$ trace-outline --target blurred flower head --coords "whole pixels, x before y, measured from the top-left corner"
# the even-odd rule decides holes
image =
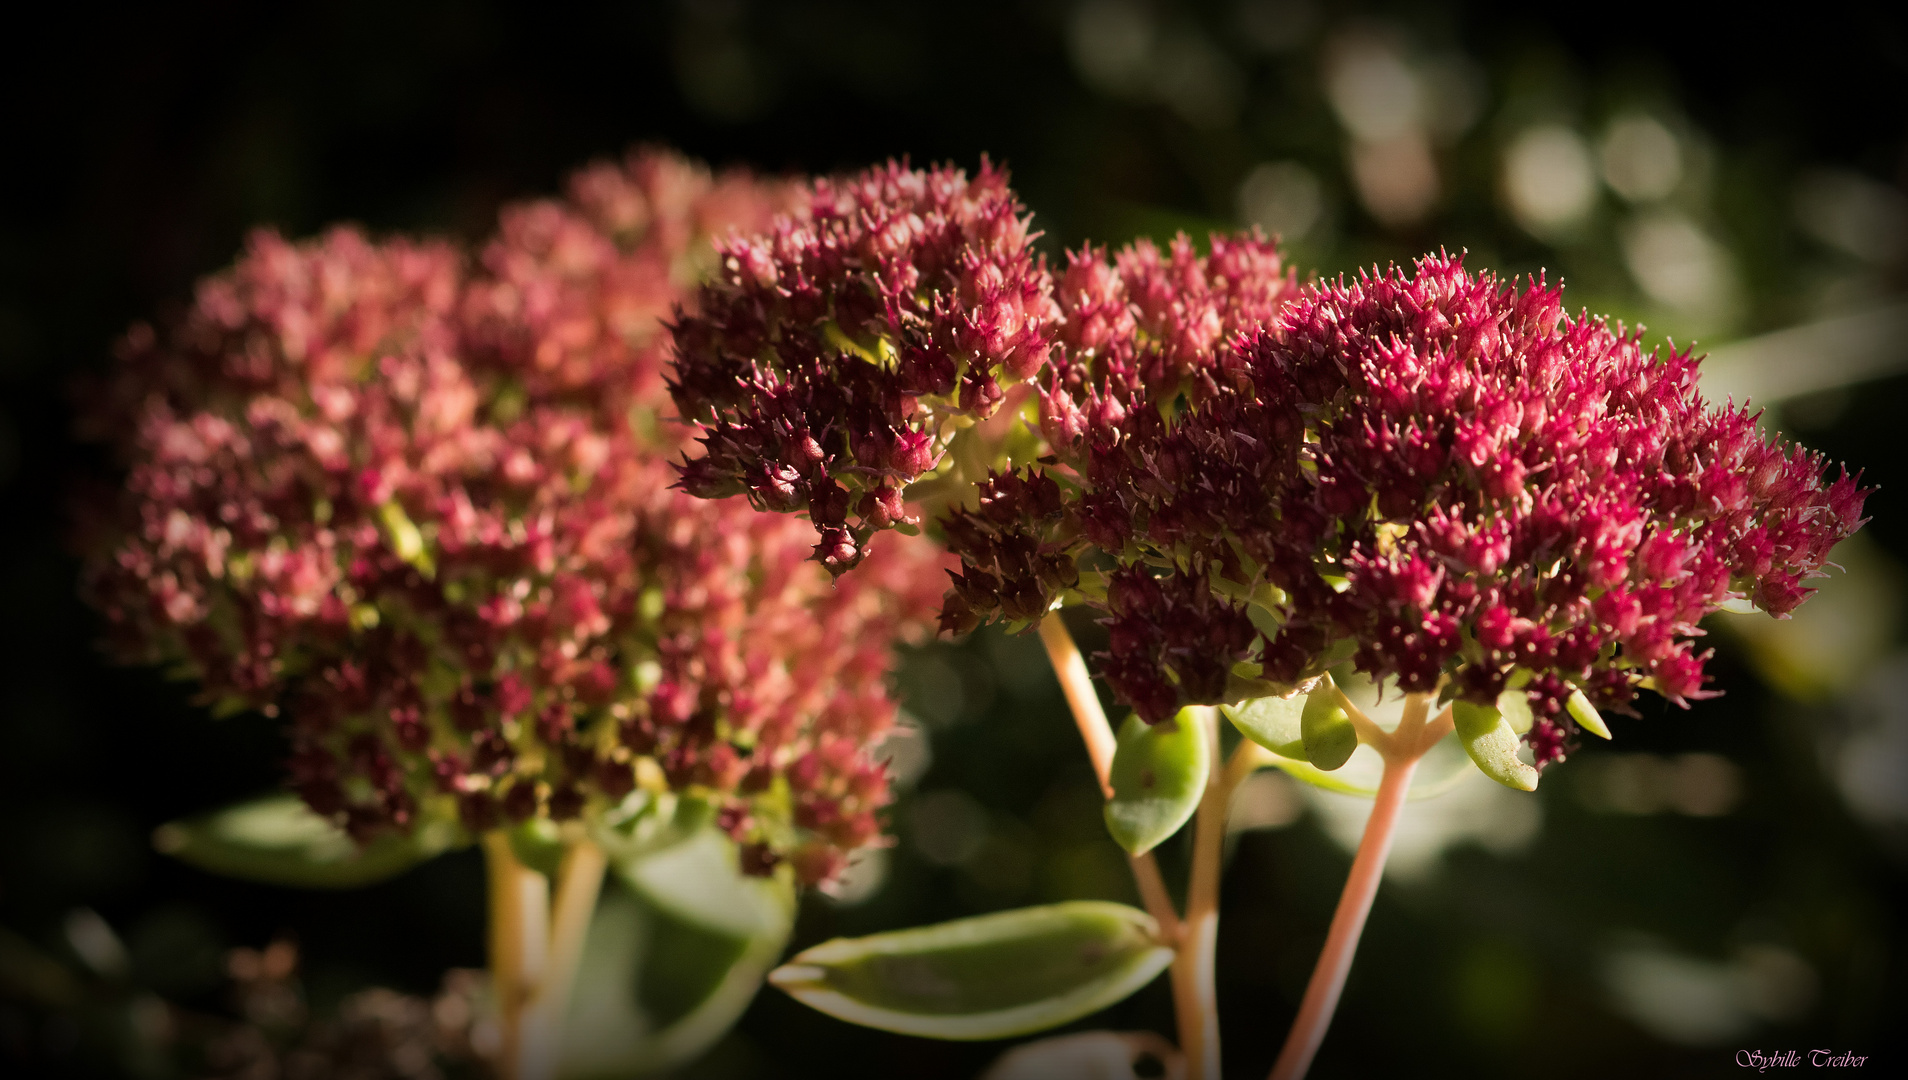
[[[347,227],[300,245],[261,231],[235,267],[204,282],[190,312],[163,334],[137,326],[123,343],[120,373],[93,417],[130,465],[117,530],[96,547],[87,584],[124,656],[181,664],[216,702],[286,715],[292,734],[291,782],[310,805],[360,837],[411,828],[422,815],[458,816],[473,831],[539,816],[560,820],[655,805],[671,794],[706,801],[758,871],[789,857],[808,881],[827,877],[875,834],[888,779],[869,751],[894,715],[884,684],[890,645],[931,609],[921,548],[897,546],[864,578],[841,590],[805,561],[809,544],[800,525],[674,491],[666,456],[686,445],[686,430],[665,419],[663,316],[712,261],[711,238],[731,228],[763,228],[791,191],[738,174],[718,177],[669,154],[646,152],[577,174],[567,199],[509,206],[474,271],[445,244],[372,240]]]

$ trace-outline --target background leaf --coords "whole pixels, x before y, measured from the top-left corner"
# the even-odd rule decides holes
[[[615,867],[617,875],[650,906],[682,922],[739,939],[786,930],[791,917],[793,898],[790,886],[778,879],[747,876],[739,872],[735,845],[713,828],[700,831],[688,841],[642,859],[623,861]]]
[[[160,826],[153,835],[154,846],[161,852],[214,873],[266,883],[307,888],[353,888],[384,880],[469,840],[460,828],[447,822],[425,820],[408,837],[385,833],[362,847],[338,827],[310,810],[300,798],[287,792],[243,803],[201,816]]]
[[[1361,744],[1341,769],[1326,772],[1304,760],[1272,755],[1267,763],[1296,780],[1324,790],[1365,798],[1375,797],[1383,773],[1383,758],[1375,749]],[[1475,766],[1455,736],[1448,736],[1430,749],[1414,772],[1407,799],[1414,801],[1432,798],[1445,794],[1476,774]]]
[[[770,974],[772,983],[811,1007],[855,1024],[908,1034],[955,1040],[995,1039],[1036,1032],[1064,1024],[1120,1001],[1153,979],[1170,964],[1173,951],[1158,943],[1156,923],[1141,910],[1104,901],[1076,901],[999,913],[856,939],[837,939],[807,950]]]
[[[1160,1036],[1152,1032],[1088,1031],[1053,1037],[1023,1044],[1005,1053],[979,1080],[1139,1080],[1143,1077],[1174,1076],[1183,1077],[1183,1064],[1176,1050]]]
[[[1109,776],[1115,792],[1103,810],[1107,826],[1114,839],[1134,855],[1144,853],[1175,833],[1195,812],[1207,782],[1212,756],[1203,723],[1191,707],[1180,711],[1172,720],[1151,726],[1135,715],[1128,718],[1120,732]]]
[[[648,1075],[672,1069],[697,1057],[720,1039],[743,1013],[786,943],[793,920],[794,892],[786,878],[749,878],[738,871],[734,844],[713,829],[705,829],[664,852],[618,863],[607,880],[590,928],[565,1027],[565,1042],[560,1074],[566,1080],[591,1080]]]

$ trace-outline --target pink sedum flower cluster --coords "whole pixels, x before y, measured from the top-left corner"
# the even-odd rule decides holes
[[[1866,490],[1846,472],[1829,482],[1821,457],[1762,435],[1748,410],[1705,403],[1690,354],[1645,352],[1636,335],[1563,311],[1560,293],[1538,281],[1513,289],[1446,256],[1300,290],[1272,244],[1255,235],[1214,238],[1203,256],[1182,236],[1165,253],[1143,241],[1109,259],[1091,247],[1071,256],[1057,283],[1029,261],[1022,296],[1054,296],[1038,323],[1042,363],[1005,368],[1033,389],[973,433],[988,435],[927,474],[925,458],[879,482],[940,511],[932,524],[963,563],[941,608],[941,628],[957,634],[994,619],[1021,626],[1070,601],[1104,609],[1111,640],[1101,673],[1142,718],[1158,722],[1181,708],[1286,692],[1342,662],[1402,689],[1486,703],[1521,690],[1535,719],[1527,737],[1540,764],[1560,758],[1576,731],[1564,704],[1579,691],[1595,706],[1624,709],[1640,687],[1680,703],[1705,695],[1699,621],[1724,603],[1745,598],[1779,618],[1803,600],[1834,544],[1859,528]],[[821,480],[866,471],[851,449],[870,429],[869,400],[903,404],[889,415],[914,424],[916,399],[903,392],[910,342],[957,339],[973,321],[926,289],[905,319],[862,320],[856,341],[828,333],[724,335],[691,318],[678,321],[679,400],[707,429],[708,456],[684,466],[686,488],[709,495],[747,487],[764,509],[809,512],[823,532],[826,562],[843,495],[817,501],[741,474],[747,461]],[[931,261],[909,269],[915,248],[885,247],[875,273],[812,275],[797,219],[783,219],[771,236],[731,245],[730,291],[763,286],[762,311],[800,294],[814,322],[866,307],[882,281],[927,281],[948,265],[976,266],[999,251],[933,249]],[[954,176],[944,169],[900,185],[893,165],[850,182],[866,231],[915,211],[912,192]],[[897,388],[888,397],[814,393],[858,380]],[[851,538],[858,558],[873,522]]]
[[[1176,398],[1207,402],[1241,362],[1236,346],[1242,334],[1267,322],[1296,288],[1274,245],[1254,232],[1236,237],[1212,236],[1210,256],[1200,256],[1182,233],[1164,258],[1152,241],[1141,240],[1118,253],[1110,263],[1093,248],[1073,254],[1058,289],[1061,315],[1053,361],[1040,386],[1036,417],[1053,465],[991,476],[980,484],[977,513],[954,507],[941,524],[949,545],[965,564],[943,606],[942,628],[963,633],[989,618],[1036,619],[1079,580],[1077,558],[1090,543],[1116,553],[1126,544],[1117,523],[1132,518],[1132,502],[1164,484],[1157,455]]]
[[[1160,452],[1169,495],[1141,502],[1119,535],[1171,560],[1169,580],[1200,578],[1199,603],[1226,597],[1263,632],[1219,635],[1250,676],[1289,686],[1342,659],[1407,691],[1445,693],[1488,704],[1508,687],[1524,688],[1538,722],[1529,737],[1541,762],[1559,755],[1573,728],[1562,707],[1575,689],[1601,707],[1623,708],[1643,685],[1677,702],[1706,695],[1697,622],[1727,601],[1746,597],[1778,617],[1800,604],[1833,545],[1859,527],[1866,490],[1846,474],[1826,482],[1822,458],[1762,435],[1746,408],[1710,408],[1697,388],[1698,362],[1687,353],[1654,354],[1599,319],[1566,316],[1559,292],[1535,281],[1518,290],[1443,256],[1421,259],[1413,277],[1398,269],[1309,288],[1242,346],[1244,364],[1223,394],[1180,420]],[[1192,607],[1124,600],[1115,581],[1113,661],[1130,672],[1179,671],[1152,639],[1175,637]],[[1166,703],[1161,677],[1134,676],[1127,695],[1155,718]],[[1193,616],[1209,629],[1226,621]]]
[[[1032,232],[1002,173],[985,164],[973,179],[950,167],[922,171],[891,163],[845,180],[816,181],[804,202],[762,235],[736,238],[720,246],[721,271],[674,324],[678,362],[674,392],[683,417],[702,422],[705,454],[683,467],[683,487],[706,498],[745,492],[763,510],[806,511],[819,532],[816,559],[837,575],[863,559],[875,531],[918,526],[901,493],[935,468],[956,436],[999,411],[1010,387],[1031,378],[1047,361],[1056,310],[1045,265],[1031,253]]]
[[[933,607],[933,553],[922,544],[895,544],[841,588],[812,563],[806,527],[755,513],[743,500],[705,501],[671,489],[688,430],[667,420],[662,318],[713,263],[713,236],[766,227],[793,191],[736,174],[718,178],[673,156],[648,152],[577,174],[568,198],[510,206],[475,269],[446,244],[371,240],[346,227],[301,245],[259,232],[236,267],[205,282],[186,317],[163,335],[139,326],[126,339],[121,373],[95,417],[130,462],[120,530],[91,563],[88,586],[126,656],[184,664],[212,699],[287,715],[293,746],[291,782],[309,804],[361,837],[410,828],[425,814],[456,815],[473,832],[539,816],[563,821],[671,794],[705,800],[758,872],[788,858],[809,882],[832,876],[850,851],[875,839],[889,781],[871,751],[894,717],[885,682],[893,641],[916,633]]]

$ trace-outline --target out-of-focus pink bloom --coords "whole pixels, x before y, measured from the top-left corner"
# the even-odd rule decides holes
[[[709,502],[670,488],[688,429],[668,420],[661,318],[713,262],[713,236],[766,226],[794,189],[732,175],[717,178],[673,155],[649,152],[577,174],[568,199],[510,206],[475,270],[444,244],[371,241],[349,228],[301,245],[259,232],[236,267],[203,283],[193,309],[163,336],[140,326],[127,337],[121,374],[96,414],[131,465],[120,531],[90,564],[88,586],[126,656],[188,664],[211,698],[287,713],[293,734],[292,783],[313,807],[363,838],[431,814],[458,815],[474,831],[539,814],[566,819],[620,803],[638,787],[706,798],[758,870],[786,857],[812,878],[876,837],[888,781],[870,752],[894,714],[884,684],[892,642],[917,632],[934,605],[933,554],[924,544],[897,544],[843,588],[810,562],[806,527],[756,514],[743,500]]]

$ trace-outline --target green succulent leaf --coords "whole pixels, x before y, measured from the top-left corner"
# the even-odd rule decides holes
[[[1473,762],[1488,776],[1509,787],[1524,791],[1534,791],[1538,785],[1539,771],[1518,758],[1519,737],[1510,721],[1495,707],[1476,704],[1459,699],[1452,704],[1455,732]]]
[[[1300,717],[1308,699],[1294,695],[1289,697],[1260,697],[1234,705],[1221,705],[1221,710],[1243,735],[1275,754],[1288,759],[1305,759]]]
[[[1268,754],[1264,763],[1282,771],[1295,780],[1320,789],[1367,799],[1375,797],[1382,777],[1383,758],[1375,749],[1361,746],[1340,770],[1326,772],[1301,759]],[[1476,777],[1477,770],[1456,737],[1452,735],[1441,740],[1428,751],[1415,771],[1406,799],[1416,801],[1439,797]]]
[[[1521,736],[1529,731],[1534,720],[1528,696],[1522,689],[1513,688],[1506,690],[1500,694],[1496,702],[1497,710],[1509,724],[1514,734]]]
[[[1348,779],[1336,772],[1324,772],[1302,758],[1288,758],[1276,755],[1269,763],[1300,782],[1328,791],[1365,798],[1374,798],[1377,792],[1376,783],[1360,783]]]
[[[1606,740],[1612,739],[1612,733],[1599,713],[1580,689],[1573,691],[1566,703],[1567,711],[1580,727]]]
[[[657,854],[615,862],[591,923],[565,1023],[564,1047],[558,1074],[564,1080],[616,1080],[668,1072],[700,1056],[732,1027],[753,997],[786,944],[793,920],[794,890],[788,878],[751,878],[739,872],[735,845],[716,830],[707,828]]]
[[[1315,767],[1328,772],[1342,767],[1358,745],[1356,730],[1339,702],[1337,692],[1331,677],[1327,674],[1307,697],[1301,713],[1300,727],[1304,756]]]
[[[992,914],[856,939],[836,939],[803,952],[770,974],[770,982],[809,1006],[851,1023],[900,1033],[951,1040],[985,1040],[1024,1035],[1062,1025],[1120,1001],[1151,981],[1171,963],[1172,950],[1159,943],[1157,926],[1148,914],[1125,905],[1099,901],[1078,901]]]
[[[1107,801],[1104,812],[1107,826],[1114,839],[1131,853],[1142,854],[1172,835],[1194,814],[1204,791],[1211,765],[1209,742],[1199,716],[1189,706],[1170,720],[1151,726],[1136,716],[1130,716],[1120,730],[1109,774],[1114,796]]]
[[[153,835],[154,846],[161,852],[216,874],[271,884],[307,888],[344,889],[368,885],[396,875],[447,850],[470,842],[461,829],[447,821],[423,821],[407,836],[384,834],[362,847],[335,824],[311,811],[299,797],[288,793],[269,796],[159,827]]]
[[[738,853],[733,842],[714,829],[707,827],[689,840],[646,857],[617,863],[615,870],[620,879],[649,905],[679,921],[738,939],[787,930],[792,914],[793,897],[788,884],[777,878],[753,877],[740,873]]]

